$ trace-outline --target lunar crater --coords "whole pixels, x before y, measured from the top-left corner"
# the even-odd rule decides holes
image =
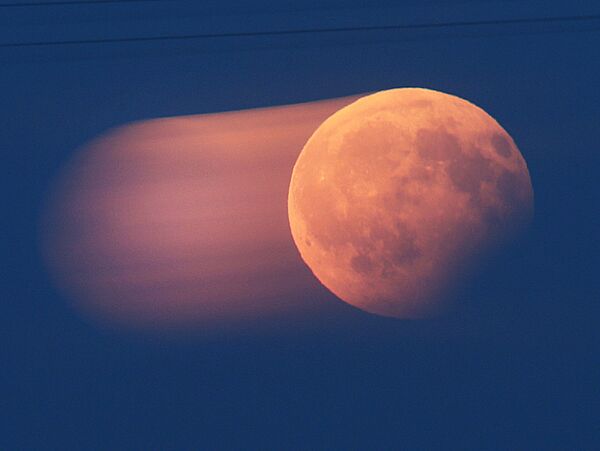
[[[492,136],[491,141],[492,146],[496,153],[501,156],[505,158],[511,157],[512,153],[512,146],[510,143],[508,138],[503,134],[497,133]]]

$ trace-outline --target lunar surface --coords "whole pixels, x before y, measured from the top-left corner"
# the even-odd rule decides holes
[[[447,307],[455,287],[466,280],[482,255],[514,238],[531,220],[533,212],[533,193],[527,166],[512,138],[493,118],[480,108],[458,97],[426,89],[407,88],[384,91],[364,97],[334,113],[316,130],[304,147],[294,167],[288,197],[288,213],[292,235],[303,259],[323,285],[344,301],[368,312],[400,318],[417,318],[439,313]]]

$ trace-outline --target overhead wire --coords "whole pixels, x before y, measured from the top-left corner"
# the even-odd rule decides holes
[[[175,1],[173,0],[86,0],[65,0],[61,1],[33,2],[30,1],[26,2],[22,2],[0,3],[0,8],[36,7],[51,6],[73,6],[88,5],[107,4],[130,3],[147,3],[151,2],[155,3],[160,2]]]
[[[336,27],[322,28],[305,28],[282,30],[239,32],[205,33],[195,34],[169,35],[110,38],[79,39],[48,41],[32,41],[0,43],[0,48],[39,47],[98,44],[127,43],[136,43],[162,41],[173,41],[230,38],[261,37],[312,34],[324,34],[358,32],[381,31],[419,30],[428,29],[442,29],[495,26],[524,25],[591,22],[600,19],[600,14],[591,14],[589,15],[545,17],[492,20],[440,22],[371,26]]]

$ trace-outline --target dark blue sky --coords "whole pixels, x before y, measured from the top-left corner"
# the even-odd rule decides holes
[[[0,139],[7,198],[3,214],[2,327],[2,449],[596,449],[600,342],[598,294],[598,189],[600,102],[600,21],[585,23],[358,33],[189,41],[18,48],[0,48]],[[265,331],[170,339],[102,330],[82,320],[49,281],[38,253],[38,220],[44,197],[59,169],[85,142],[112,127],[142,119],[292,103],[405,86],[426,87],[458,95],[486,109],[513,136],[528,164],[535,193],[536,219],[527,238],[495,259],[463,296],[468,309],[446,323],[394,321],[348,309],[290,334],[287,323],[273,324]],[[293,2],[223,2],[171,2],[0,9],[0,42],[14,42],[341,26],[376,25],[600,13],[594,1],[411,1],[400,7],[394,2],[323,1]]]

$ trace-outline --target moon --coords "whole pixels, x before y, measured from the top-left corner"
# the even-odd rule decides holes
[[[472,274],[479,257],[516,237],[533,218],[533,191],[526,162],[509,134],[487,113],[473,104],[456,96],[422,88],[403,88],[384,91],[363,97],[333,114],[319,126],[302,149],[293,169],[288,196],[288,215],[292,236],[302,258],[322,284],[342,300],[367,312],[396,318],[419,318],[438,314],[448,307],[451,293]]]

